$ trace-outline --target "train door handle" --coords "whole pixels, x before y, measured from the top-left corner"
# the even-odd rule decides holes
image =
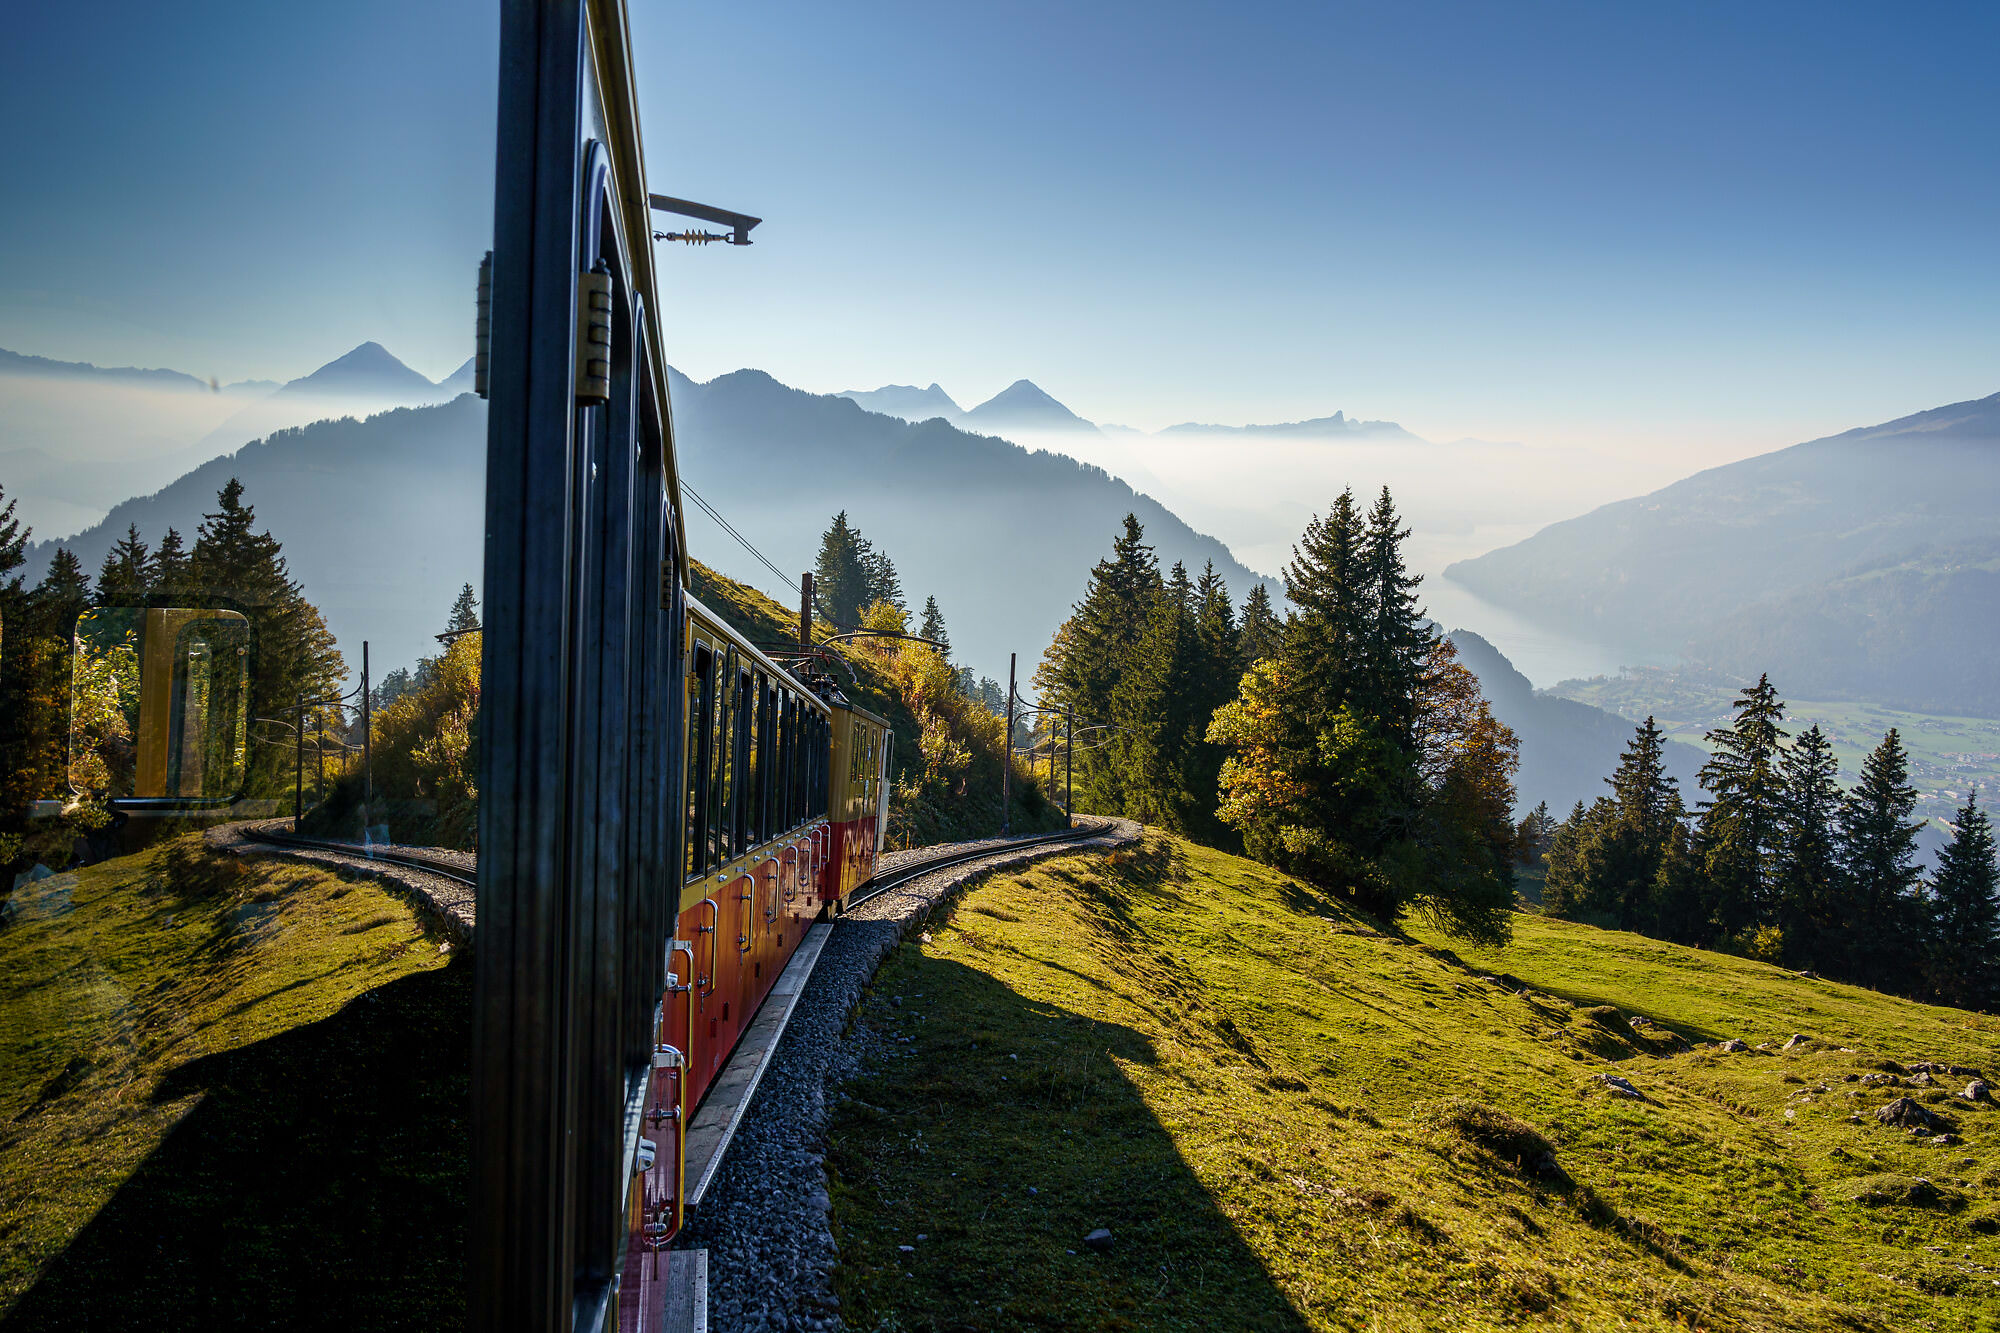
[[[701,995],[705,996],[712,993],[718,941],[714,938],[719,924],[719,906],[713,898],[704,898],[701,904],[711,910],[711,924],[705,927],[697,927],[698,932],[711,934],[711,952],[710,967],[708,975],[697,978],[695,983]],[[690,967],[694,967],[695,961],[693,951],[690,947]]]

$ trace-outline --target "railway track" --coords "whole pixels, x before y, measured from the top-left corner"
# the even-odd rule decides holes
[[[1078,840],[1103,833],[1110,826],[1108,821],[1090,820],[1068,829],[1045,835],[984,844],[968,850],[956,850],[897,867],[886,874],[871,879],[861,892],[850,898],[849,908],[857,907],[908,883],[940,870],[997,855],[1002,855],[1023,847]]]
[[[937,871],[1030,846],[1077,840],[1102,833],[1107,824],[1093,819],[1066,830],[1035,837],[982,844],[970,849],[958,849],[898,866],[894,870],[870,880],[863,890],[850,899],[849,908],[857,907],[899,887]],[[476,887],[476,872],[459,864],[408,850],[387,851],[359,843],[307,837],[258,828],[245,828],[242,836],[266,844],[332,852],[398,865],[440,876],[468,887]]]
[[[243,836],[251,840],[272,845],[332,852],[402,866],[446,878],[469,888],[476,888],[476,872],[456,863],[410,851],[386,851],[365,844],[334,840],[311,838],[252,827],[243,829]]]

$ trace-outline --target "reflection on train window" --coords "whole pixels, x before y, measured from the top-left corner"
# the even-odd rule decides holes
[[[687,757],[689,772],[687,786],[688,801],[685,876],[691,879],[703,873],[708,867],[707,811],[711,753],[710,746],[713,703],[714,657],[708,645],[697,643],[693,648],[688,684],[689,693],[687,715],[689,730]]]
[[[117,607],[87,611],[75,624],[68,785],[81,797],[224,803],[240,795],[246,772],[250,629],[247,619],[236,611]]]

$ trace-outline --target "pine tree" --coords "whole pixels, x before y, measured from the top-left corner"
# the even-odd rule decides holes
[[[1519,821],[1516,827],[1515,842],[1517,864],[1533,869],[1542,865],[1547,855],[1554,835],[1559,826],[1550,813],[1545,799]]]
[[[900,580],[893,563],[887,553],[869,546],[866,560],[867,574],[867,591],[864,607],[884,602],[900,611],[907,611]]]
[[[1765,675],[1758,684],[1743,691],[1734,702],[1736,716],[1730,727],[1713,730],[1706,736],[1714,748],[1698,779],[1711,798],[1703,804],[1698,843],[1718,915],[1717,928],[1724,937],[1732,937],[1753,926],[1774,922],[1776,857],[1783,827],[1784,793],[1780,759],[1785,732],[1781,728],[1785,707]]]
[[[446,632],[455,634],[475,630],[480,627],[478,608],[480,603],[470,582],[464,584],[452,607]]]
[[[1838,965],[1832,951],[1836,949],[1842,891],[1838,833],[1836,828],[1841,796],[1832,744],[1815,724],[1800,735],[1781,763],[1784,792],[1783,821],[1776,876],[1778,912],[1788,961],[1797,966],[1825,969]]]
[[[1995,841],[1988,814],[1977,806],[1976,793],[1970,793],[1956,815],[1953,839],[1941,854],[1931,884],[1928,965],[1933,993],[1945,1003],[1967,1008],[1990,1009],[2000,1000],[2000,916],[2000,870],[1995,861]]]
[[[206,515],[188,559],[187,585],[211,605],[242,611],[251,622],[254,647],[249,716],[292,718],[301,702],[338,695],[345,672],[343,662],[318,610],[306,601],[298,584],[290,576],[280,543],[267,532],[256,532],[254,508],[244,502],[241,482],[233,477],[218,495],[219,509]],[[293,756],[277,745],[252,746],[249,779],[253,794],[281,789]]]
[[[1368,517],[1361,544],[1362,612],[1366,619],[1362,632],[1359,679],[1361,710],[1379,719],[1386,733],[1408,748],[1416,725],[1415,709],[1426,662],[1436,637],[1416,599],[1421,577],[1408,573],[1400,548],[1411,532],[1402,526],[1390,492],[1385,485]]]
[[[1603,818],[1612,803],[1600,797],[1592,811],[1579,798],[1566,820],[1554,831],[1544,862],[1543,908],[1548,915],[1574,920],[1587,910],[1587,889],[1582,877],[1581,854],[1583,844],[1591,837],[1593,823]]]
[[[0,588],[18,591],[21,585],[20,576],[14,573],[25,562],[25,545],[32,531],[23,527],[15,517],[16,500],[6,498],[4,487],[0,487],[0,525]]]
[[[1126,754],[1123,812],[1182,834],[1204,834],[1213,803],[1212,794],[1199,792],[1197,778],[1209,717],[1202,709],[1200,632],[1194,612],[1195,594],[1184,566],[1176,564],[1154,603],[1145,632],[1136,645],[1112,697],[1111,720],[1125,736],[1119,747]]]
[[[1363,524],[1351,490],[1343,491],[1327,515],[1313,517],[1284,572],[1287,596],[1298,611],[1286,629],[1284,653],[1291,696],[1289,703],[1300,723],[1320,729],[1349,704],[1361,666],[1361,649],[1373,617],[1367,594]]]
[[[930,640],[938,645],[937,651],[947,662],[951,657],[951,648],[945,622],[934,596],[927,595],[918,631],[919,637]]]
[[[1240,659],[1239,671],[1246,670],[1255,661],[1275,657],[1282,648],[1284,626],[1274,613],[1268,588],[1260,582],[1252,585],[1243,603],[1239,631]]]
[[[182,538],[175,528],[169,527],[152,557],[147,574],[147,590],[170,601],[186,587],[188,580],[188,566]]]
[[[1849,897],[1842,932],[1846,938],[1844,974],[1862,984],[1885,990],[1905,989],[1916,976],[1919,869],[1915,841],[1923,823],[1913,819],[1918,794],[1908,780],[1908,761],[1897,730],[1892,728],[1864,763],[1860,778],[1842,802],[1839,821],[1843,866]]]
[[[5,784],[9,795],[23,802],[68,796],[69,729],[68,720],[75,625],[90,605],[90,579],[73,553],[59,546],[41,583],[24,599],[20,625],[8,625],[8,652],[19,659],[14,665],[16,696],[7,702],[20,710],[10,729],[8,761],[18,766]]]
[[[872,549],[850,522],[844,509],[836,515],[823,538],[815,566],[814,598],[819,615],[838,629],[853,629],[859,625],[861,613],[871,601]]]
[[[126,535],[107,552],[97,579],[96,601],[101,605],[137,605],[146,594],[151,574],[148,545],[141,540],[136,524],[130,524]]]
[[[1705,945],[1712,942],[1714,909],[1704,865],[1686,824],[1677,821],[1668,831],[1654,885],[1649,913],[1653,931],[1660,937],[1687,945]]]
[[[1110,724],[1113,720],[1113,695],[1132,662],[1133,652],[1150,627],[1153,609],[1163,587],[1156,558],[1135,515],[1128,513],[1109,559],[1099,561],[1092,571],[1085,595],[1058,634],[1036,675],[1043,705],[1073,708],[1078,727]],[[1076,778],[1079,809],[1100,812],[1122,812],[1127,807],[1124,779],[1131,741],[1123,733],[1111,732],[1103,745],[1078,750]]]
[[[1584,898],[1610,914],[1624,929],[1651,929],[1655,886],[1671,832],[1680,824],[1682,807],[1675,779],[1666,773],[1664,752],[1665,738],[1651,715],[1638,728],[1607,784],[1612,788],[1614,809],[1581,851]]]

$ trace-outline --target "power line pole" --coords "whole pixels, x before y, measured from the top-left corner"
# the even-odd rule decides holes
[[[1066,827],[1073,827],[1073,705],[1065,706],[1065,764],[1066,796],[1065,803]]]
[[[302,816],[303,731],[304,723],[304,702],[301,696],[296,708],[295,764],[294,834],[298,833]]]
[[[1002,836],[1008,836],[1011,831],[1011,761],[1013,750],[1013,737],[1012,732],[1014,720],[1016,667],[1017,654],[1010,653],[1010,664],[1005,726],[1005,747],[1003,763],[1003,817]]]
[[[364,796],[362,807],[363,843],[371,843],[370,820],[372,809],[372,706],[369,661],[369,642],[364,640],[363,645],[361,718],[363,731],[362,746],[364,774]]]
[[[812,650],[812,605],[814,586],[814,576],[810,571],[801,575],[801,596],[799,621],[800,647],[801,652],[810,657]]]

